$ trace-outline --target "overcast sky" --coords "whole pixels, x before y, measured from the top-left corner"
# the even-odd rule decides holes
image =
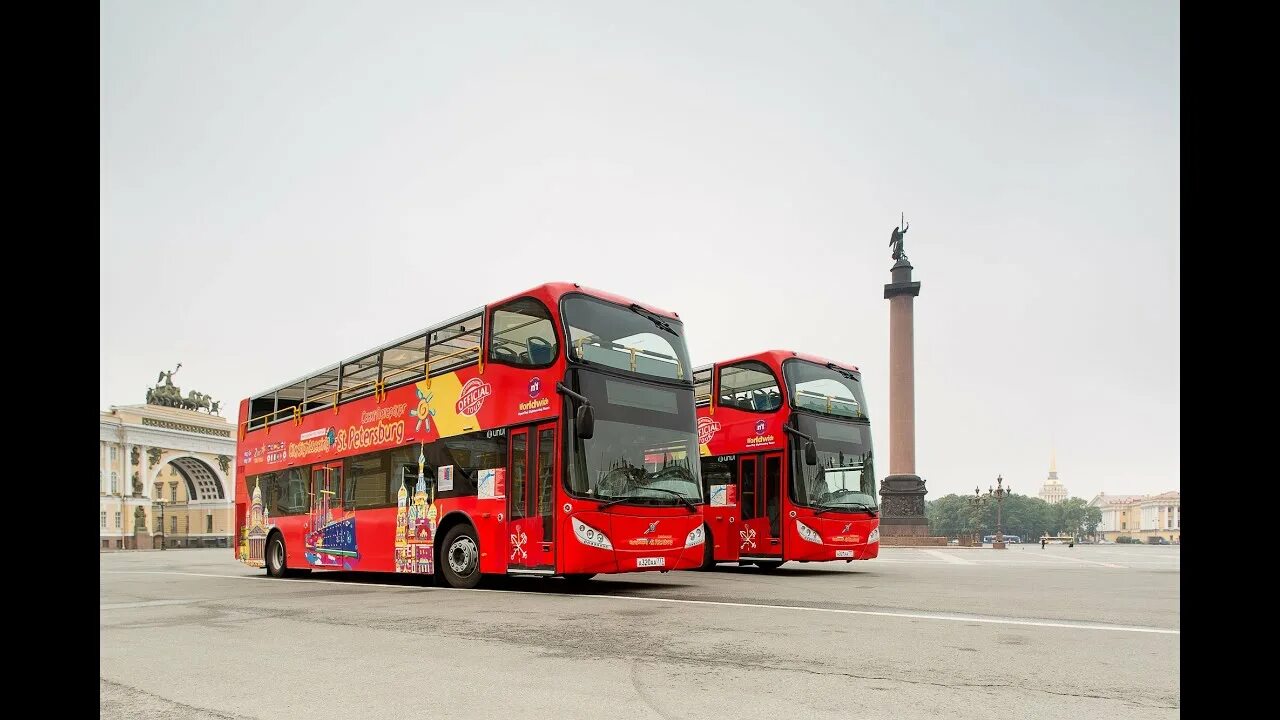
[[[681,313],[696,365],[774,347],[825,355],[861,367],[873,417],[878,475],[888,474],[888,239],[902,211],[911,223],[905,245],[923,289],[915,304],[917,465],[932,498],[991,484],[1000,472],[1017,492],[1037,493],[1056,446],[1059,474],[1071,494],[1152,493],[1180,488],[1179,6],[1165,1],[957,2],[293,2],[112,0],[101,3],[101,408],[141,402],[159,372],[183,363],[174,383],[214,395],[232,417],[238,399],[432,323],[549,280],[576,281]]]

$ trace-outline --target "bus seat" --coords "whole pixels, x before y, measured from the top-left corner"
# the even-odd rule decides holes
[[[530,361],[534,364],[546,364],[551,362],[554,357],[554,348],[548,341],[540,337],[534,336],[530,336],[527,341],[528,345],[528,353]]]

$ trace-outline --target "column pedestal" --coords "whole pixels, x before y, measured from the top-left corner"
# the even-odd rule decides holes
[[[881,537],[903,537],[920,538],[929,536],[928,526],[924,511],[924,497],[927,493],[923,479],[915,475],[887,475],[881,482]]]

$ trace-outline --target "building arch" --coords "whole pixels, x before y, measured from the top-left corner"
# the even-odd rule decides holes
[[[185,482],[189,499],[193,501],[226,500],[229,496],[226,478],[216,467],[197,455],[179,451],[174,451],[163,455],[154,470],[149,473],[149,483],[143,487],[147,488],[155,483],[166,466],[172,465]]]

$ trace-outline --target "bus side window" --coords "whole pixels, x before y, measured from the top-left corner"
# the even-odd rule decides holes
[[[520,298],[494,310],[492,315],[489,358],[493,361],[515,365],[547,366],[555,359],[557,349],[556,336],[549,311],[536,299]]]
[[[356,505],[356,493],[355,491],[359,476],[347,476],[343,492],[344,494],[343,507],[349,510],[355,509]]]
[[[723,405],[754,412],[765,412],[777,409],[780,405],[779,387],[776,378],[767,366],[757,361],[747,361],[720,368],[720,389]]]
[[[739,495],[740,499],[741,515],[743,520],[753,519],[759,516],[756,505],[756,487],[757,483],[756,476],[756,459],[745,459],[741,461],[740,490]]]
[[[401,466],[401,473],[403,481],[403,485],[409,498],[412,498],[416,488],[417,480],[416,466],[406,463]]]
[[[725,462],[705,457],[701,461],[701,465],[704,496],[709,504],[716,505],[727,505],[729,498],[728,487],[735,484],[736,461]]]
[[[771,456],[766,458],[764,463],[765,479],[766,513],[770,526],[772,537],[778,537],[780,530],[780,508],[781,466],[782,462],[780,456]]]

